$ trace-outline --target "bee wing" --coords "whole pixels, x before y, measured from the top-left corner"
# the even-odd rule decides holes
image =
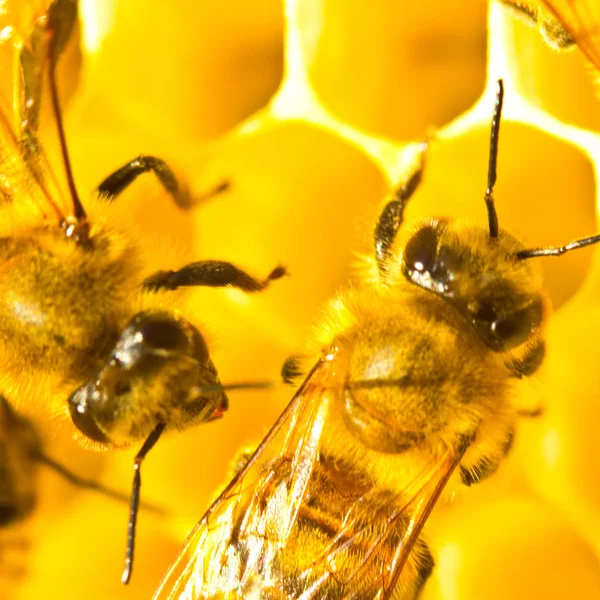
[[[189,537],[155,594],[155,600],[176,599],[271,597],[312,599],[326,597],[332,588],[340,599],[389,598],[429,515],[454,469],[460,461],[463,452],[448,452],[438,459],[430,461],[400,494],[369,487],[348,506],[325,547],[316,552],[308,544],[302,572],[289,570],[290,555],[296,568],[298,554],[294,547],[298,540],[289,537],[299,515],[305,518],[315,504],[308,497],[311,484],[321,490],[316,467],[320,459],[320,440],[332,394],[340,391],[332,366],[323,359],[312,370],[280,418],[252,457],[206,513]],[[283,589],[294,589],[286,596]]]
[[[36,205],[44,216],[50,211],[62,218],[63,214],[59,207],[62,202],[60,188],[44,152],[39,138],[40,122],[45,104],[44,98],[49,95],[48,84],[48,71],[51,55],[55,62],[63,51],[75,28],[77,12],[75,0],[55,0],[51,2],[38,0],[29,10],[23,10],[16,1],[14,8],[3,11],[0,17],[0,68],[3,75],[0,81],[0,202],[29,201]]]
[[[590,0],[542,0],[555,18],[559,21],[595,67],[600,70],[600,3]]]
[[[247,463],[208,510],[186,541],[178,556],[164,577],[154,596],[155,600],[168,599],[217,597],[228,584],[225,580],[230,576],[232,586],[243,589],[246,580],[252,577],[257,562],[265,562],[283,546],[304,497],[314,465],[318,459],[319,440],[327,406],[324,395],[330,376],[330,364],[322,359],[313,367],[285,410]],[[243,566],[235,564],[235,558],[230,557],[230,544],[240,537],[258,537],[263,542],[245,562]],[[276,469],[264,468],[274,461],[286,471],[285,481],[274,482]],[[274,514],[264,510],[264,502],[273,497],[283,509]]]
[[[391,598],[398,582],[405,569],[410,572],[400,585],[404,586],[406,597],[415,597],[424,582],[421,575],[422,567],[426,572],[432,567],[428,560],[423,561],[424,545],[417,551],[413,561],[409,564],[409,558],[418,542],[421,531],[453,472],[460,462],[466,447],[457,451],[450,451],[430,463],[406,486],[401,494],[394,496],[375,490],[362,496],[345,516],[343,526],[323,553],[321,560],[327,560],[327,577],[322,577],[313,595],[301,596],[308,599],[325,597],[322,590],[326,588],[328,578],[335,579],[338,585],[345,592],[339,597],[345,600],[361,600],[365,598],[383,600]],[[360,560],[352,559],[353,554],[361,556]]]

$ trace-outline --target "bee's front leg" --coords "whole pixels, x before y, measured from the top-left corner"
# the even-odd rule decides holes
[[[278,266],[263,280],[258,280],[229,262],[206,260],[189,264],[176,271],[159,271],[146,278],[143,283],[143,287],[149,291],[168,290],[175,290],[181,287],[194,287],[198,286],[219,287],[232,287],[247,292],[255,292],[264,290],[271,281],[281,278],[286,272],[284,267]]]
[[[164,160],[154,156],[141,155],[130,161],[110,175],[98,185],[97,190],[100,197],[111,202],[142,174],[149,172],[153,172],[164,188],[173,198],[178,207],[185,210],[189,209],[199,202],[227,190],[230,185],[228,181],[224,181],[214,188],[198,197],[192,197],[188,189],[180,183],[172,170]]]
[[[417,169],[395,190],[393,199],[387,203],[382,212],[376,225],[374,233],[375,256],[381,278],[385,279],[387,272],[387,263],[390,257],[392,246],[403,221],[403,214],[408,201],[412,196],[421,182],[425,163],[425,156],[428,146],[428,141],[423,143]]]

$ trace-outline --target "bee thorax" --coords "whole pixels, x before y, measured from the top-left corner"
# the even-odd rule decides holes
[[[477,356],[492,354],[473,336],[469,339],[459,335],[454,325],[443,318],[422,317],[413,311],[409,320],[399,313],[395,323],[372,321],[367,327],[358,328],[349,345],[347,372],[340,403],[343,419],[350,432],[369,448],[383,452],[399,453],[420,444],[437,434],[443,435],[458,420],[471,419],[473,414],[484,414],[486,404],[494,404],[496,396],[502,396],[506,374],[501,366],[496,367],[492,358],[483,370],[481,360],[469,364],[463,357],[473,355],[472,343],[478,345]]]

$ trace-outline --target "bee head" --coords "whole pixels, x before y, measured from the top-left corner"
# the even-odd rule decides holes
[[[68,399],[72,420],[81,433],[95,442],[123,446],[144,438],[160,423],[182,427],[193,421],[211,420],[227,407],[227,399],[220,385],[216,371],[210,359],[205,341],[196,328],[184,319],[163,311],[149,311],[137,314],[122,332],[107,363],[94,378],[77,389]]]
[[[494,351],[500,352],[525,349],[524,344],[531,342],[530,347],[544,348],[539,343],[539,332],[549,305],[542,289],[541,276],[528,259],[546,256],[559,256],[567,252],[600,242],[600,234],[576,240],[562,246],[533,248],[525,248],[518,240],[499,228],[493,193],[497,177],[497,161],[500,126],[504,91],[503,82],[499,79],[491,129],[487,190],[484,198],[488,216],[488,229],[467,226],[464,222],[441,219],[428,220],[417,227],[403,246],[401,271],[411,282],[442,297],[455,307],[473,326],[481,339]]]
[[[525,248],[516,238],[499,229],[493,194],[497,176],[497,161],[500,125],[504,92],[503,82],[499,79],[491,128],[488,182],[485,199],[488,216],[488,230],[468,225],[463,222],[440,219],[428,220],[415,230],[404,246],[402,261],[402,273],[413,283],[444,298],[473,326],[478,335],[491,350],[498,352],[511,351],[537,339],[548,304],[542,290],[541,276],[530,262],[522,260]]]
[[[491,238],[487,230],[457,221],[440,220],[427,220],[417,228],[404,246],[402,257],[402,269],[404,276],[417,285],[442,297],[455,307],[473,326],[481,339],[494,351],[504,351],[511,350],[531,340],[539,333],[546,310],[547,302],[542,291],[541,277],[531,261],[518,260],[517,253],[525,247],[511,235],[501,230],[496,238]]]

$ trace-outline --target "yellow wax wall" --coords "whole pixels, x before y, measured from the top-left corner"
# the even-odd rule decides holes
[[[186,214],[176,209],[150,174],[120,196],[124,222],[137,227],[149,256],[164,268],[165,255],[176,263],[211,258],[234,261],[260,277],[282,262],[292,274],[263,293],[249,297],[232,291],[208,289],[190,292],[185,299],[201,318],[223,382],[274,378],[288,355],[300,352],[324,301],[353,276],[357,253],[371,251],[371,231],[387,193],[410,169],[419,141],[434,130],[423,186],[407,209],[407,219],[427,215],[466,216],[483,224],[490,124],[497,78],[504,78],[505,93],[496,196],[499,223],[534,246],[559,244],[597,232],[596,166],[600,163],[600,110],[592,71],[580,51],[558,54],[547,47],[538,33],[500,5],[471,2],[373,0],[199,1],[84,0],[81,4],[83,62],[77,89],[65,114],[74,171],[84,199],[106,175],[140,153],[155,154],[175,164],[196,192],[228,177],[232,190]],[[431,520],[426,531],[438,564],[422,596],[427,600],[600,598],[600,435],[600,352],[600,282],[593,249],[585,249],[558,259],[540,259],[556,311],[548,328],[548,355],[539,376],[521,392],[543,399],[544,417],[521,424],[513,453],[496,476],[472,488]],[[161,439],[143,466],[143,498],[168,509],[166,518],[140,512],[134,579],[127,589],[120,584],[128,508],[96,494],[75,490],[52,473],[40,472],[40,506],[31,520],[10,536],[26,536],[31,546],[9,554],[27,569],[21,578],[0,575],[0,598],[148,599],[177,550],[223,482],[237,450],[260,440],[292,395],[284,388],[272,392],[230,393],[230,410],[222,421]],[[71,439],[70,425],[44,425],[48,452],[76,471],[128,492],[135,449],[101,455],[82,450]]]

